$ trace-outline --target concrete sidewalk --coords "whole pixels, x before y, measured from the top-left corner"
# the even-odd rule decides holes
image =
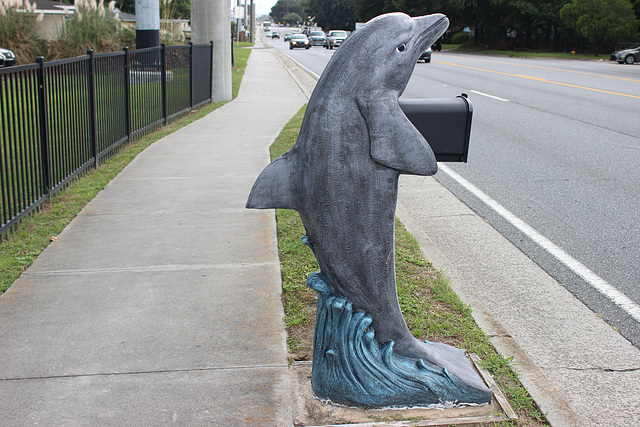
[[[238,99],[161,140],[142,153],[86,207],[0,299],[0,426],[42,425],[59,426],[82,425],[149,425],[283,426],[292,424],[286,342],[280,293],[280,275],[273,211],[248,210],[243,207],[254,180],[269,161],[268,148],[285,124],[307,100],[303,92],[270,50],[257,48],[251,54]]]

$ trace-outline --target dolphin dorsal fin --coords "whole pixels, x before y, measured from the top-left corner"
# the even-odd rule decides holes
[[[246,205],[247,208],[260,209],[268,209],[272,208],[285,209],[296,209],[298,204],[295,190],[294,188],[296,180],[294,178],[295,169],[293,168],[292,159],[289,151],[276,159],[264,169],[255,182],[248,198]]]

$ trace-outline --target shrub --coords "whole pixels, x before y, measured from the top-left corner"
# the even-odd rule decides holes
[[[452,36],[452,43],[455,44],[467,44],[471,41],[471,37],[470,33],[464,32],[458,32]]]
[[[16,64],[21,64],[32,63],[35,57],[43,54],[46,50],[46,42],[40,38],[37,32],[38,21],[42,21],[42,14],[38,15],[34,13],[36,6],[27,0],[0,0],[0,46],[11,50],[16,55]]]
[[[115,1],[111,1],[105,9],[103,0],[97,2],[93,0],[75,0],[75,13],[67,19],[59,35],[58,40],[52,43],[48,60],[84,55],[88,49],[93,49],[95,53],[119,51],[124,44],[122,38],[127,33],[122,31],[115,5]]]

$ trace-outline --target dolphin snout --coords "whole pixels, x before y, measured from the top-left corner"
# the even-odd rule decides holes
[[[420,31],[420,41],[424,43],[426,48],[432,44],[445,32],[449,25],[449,19],[443,14],[433,14],[412,18],[417,31]]]

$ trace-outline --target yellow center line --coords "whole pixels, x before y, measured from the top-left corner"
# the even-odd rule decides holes
[[[628,78],[620,77],[608,76],[600,74],[589,73],[585,72],[576,71],[561,69],[550,67],[546,67],[534,65],[526,64],[508,63],[514,66],[532,68],[548,70],[584,75],[610,79],[626,81],[640,83],[640,80]],[[495,60],[483,59],[475,59],[473,60],[487,62],[496,63],[504,65],[504,62],[499,61]],[[451,57],[458,58],[462,58],[469,59],[466,57],[458,56],[450,55]]]
[[[442,61],[438,61],[438,63],[464,68],[487,72],[503,75],[538,81],[570,87],[582,89],[604,93],[628,97],[640,99],[640,96],[621,93],[599,89],[577,85],[559,82],[537,77],[520,74],[515,74],[480,68],[476,67],[461,65]]]

